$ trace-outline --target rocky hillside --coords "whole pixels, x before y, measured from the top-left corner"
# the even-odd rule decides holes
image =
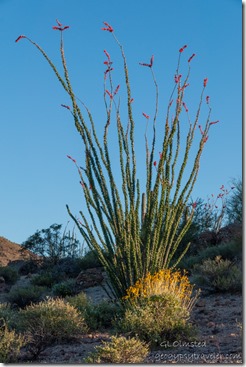
[[[9,240],[5,238],[0,236],[0,266],[7,266],[10,262],[20,260],[27,260],[36,256],[31,252],[27,250],[23,250],[23,249],[20,245],[10,241]]]

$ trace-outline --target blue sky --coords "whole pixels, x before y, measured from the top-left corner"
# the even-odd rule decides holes
[[[218,124],[212,126],[201,162],[200,173],[191,198],[206,198],[213,193],[217,194],[222,184],[229,187],[231,178],[242,178],[242,26],[241,21],[242,3],[238,0],[127,0],[121,1],[109,0],[105,2],[98,0],[0,0],[0,30],[1,64],[0,155],[1,177],[0,202],[0,235],[20,244],[38,229],[48,228],[53,223],[66,224],[69,218],[64,205],[68,204],[75,215],[84,208],[84,203],[76,169],[66,155],[72,155],[81,165],[84,151],[70,114],[59,105],[71,103],[46,62],[33,46],[24,39],[14,42],[19,35],[24,34],[42,46],[60,71],[59,45],[60,33],[51,29],[57,19],[71,27],[64,32],[65,50],[72,83],[77,94],[91,110],[100,134],[105,121],[105,111],[103,99],[104,48],[109,52],[114,63],[114,83],[122,85],[119,92],[123,94],[122,60],[118,49],[110,33],[101,31],[104,20],[112,25],[118,38],[123,45],[127,57],[134,102],[134,112],[136,128],[136,147],[139,157],[139,177],[142,178],[141,165],[144,161],[144,140],[145,122],[142,111],[153,117],[155,104],[153,83],[148,68],[139,67],[139,62],[147,62],[154,54],[154,71],[159,86],[160,102],[159,125],[164,124],[167,104],[174,82],[179,48],[186,44],[187,48],[182,55],[184,74],[187,69],[187,60],[194,52],[196,56],[192,61],[190,85],[186,100],[191,118],[195,116],[204,77],[208,79],[206,94],[210,96],[212,109],[211,121],[220,120]],[[116,146],[115,141],[112,136],[111,147],[113,156]],[[205,122],[203,113],[201,123]]]

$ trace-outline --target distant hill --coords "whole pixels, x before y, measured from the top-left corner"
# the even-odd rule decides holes
[[[34,257],[38,257],[30,251],[24,249],[18,244],[10,241],[4,237],[0,237],[0,266],[7,266],[10,262],[18,260],[27,260]]]

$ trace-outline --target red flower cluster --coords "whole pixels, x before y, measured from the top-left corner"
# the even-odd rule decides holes
[[[70,156],[68,154],[67,157],[68,158],[74,162],[75,164],[76,162],[76,160]]]
[[[62,104],[61,105],[61,106],[69,110],[70,110],[70,107],[66,105]]]
[[[188,112],[188,109],[184,101],[183,104],[182,102],[184,109],[185,107],[185,111]]]
[[[69,28],[69,26],[66,26],[62,27],[62,25],[56,18],[56,21],[58,25],[59,26],[53,26],[52,29],[55,30],[63,31]]]
[[[193,53],[191,57],[188,59],[188,63],[190,63],[190,61],[197,55]]]
[[[142,66],[146,66],[151,68],[153,66],[154,56],[153,54],[150,60],[150,61],[149,65],[148,63],[138,63]]]
[[[180,73],[179,75],[175,75],[174,77],[175,83],[179,83],[182,76]]]
[[[204,87],[206,87],[208,80],[208,78],[205,78],[203,84]]]
[[[150,116],[143,112],[144,113],[142,113],[145,118],[148,119],[149,119]]]
[[[21,39],[24,38],[26,38],[26,36],[22,35],[21,35],[14,41],[17,42]]]
[[[187,45],[184,45],[183,47],[179,49],[179,52],[182,53],[183,52],[186,47],[187,49]]]
[[[107,28],[102,28],[102,30],[109,31],[109,32],[113,32],[115,30],[111,27],[113,26],[110,26],[107,22],[103,22],[106,27]]]
[[[105,72],[104,73],[104,79],[106,79],[107,73],[113,70],[114,70],[111,66],[113,62],[111,61],[109,53],[105,50],[104,51],[105,55],[106,55],[108,60],[104,61],[104,64],[108,66]]]
[[[107,90],[106,89],[106,93],[109,95],[110,99],[114,99],[112,98],[117,94],[120,87],[120,85],[118,85],[115,90],[113,94],[112,94]]]

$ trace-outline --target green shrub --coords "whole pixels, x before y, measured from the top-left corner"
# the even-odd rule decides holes
[[[88,357],[85,360],[86,363],[101,363],[105,364],[112,363],[119,363],[123,364],[132,363],[142,363],[146,357],[149,351],[148,345],[134,338],[128,339],[124,337],[119,337],[113,336],[111,342],[103,342],[103,346],[96,347],[96,352],[93,353]]]
[[[71,305],[62,299],[58,298],[54,299],[49,298],[37,304],[32,304],[19,312],[20,318],[20,328],[26,332],[32,340],[32,346],[33,350],[37,355],[43,348],[52,343],[72,340],[77,336],[87,331],[87,327],[85,321],[76,308]]]
[[[46,289],[47,288],[34,285],[33,286],[19,287],[12,287],[10,291],[7,296],[8,302],[13,303],[11,304],[16,304],[18,307],[23,308],[32,303],[35,303],[39,301],[46,290]]]
[[[16,310],[12,309],[10,304],[8,303],[0,303],[0,321],[1,319],[5,322],[9,329],[11,329],[15,328],[18,316],[18,314]]]
[[[50,288],[55,284],[56,280],[52,273],[48,272],[43,272],[41,273],[36,275],[31,279],[31,283],[34,285],[41,286],[49,287]]]
[[[97,304],[93,304],[91,300],[87,297],[85,293],[80,293],[76,295],[71,297],[66,297],[67,302],[75,307],[81,314],[85,319],[86,323],[90,330],[97,330],[103,328],[111,328],[114,324],[114,320],[118,317],[122,315],[122,308],[118,305],[107,300],[103,300]]]
[[[0,320],[0,362],[3,363],[13,363],[17,362],[21,347],[22,347],[27,343],[22,335],[18,335],[15,331],[11,331],[9,330],[7,325],[4,321]]]
[[[202,285],[208,286],[216,291],[238,291],[242,289],[242,272],[241,267],[227,259],[223,260],[221,256],[216,256],[214,260],[210,259],[205,260],[201,265],[194,266],[194,275],[193,279],[197,284]]]
[[[101,267],[102,265],[98,258],[98,257],[95,251],[91,250],[90,249],[80,261],[81,269],[84,270],[91,268]]]
[[[85,315],[86,321],[90,329],[95,330],[97,330],[103,328],[109,328],[113,326],[114,326],[115,321],[118,317],[122,316],[122,309],[116,304],[106,300],[104,300],[100,302],[101,303],[91,305],[91,306],[86,308],[86,313]]]
[[[65,257],[67,258],[60,259],[59,262],[52,267],[52,272],[58,274],[64,274],[66,278],[72,278],[77,276],[80,272],[82,268],[83,260],[83,258],[79,258]]]
[[[209,259],[213,259],[217,256],[221,256],[225,259],[234,260],[235,258],[240,259],[242,258],[242,238],[237,238],[235,240],[217,245],[213,245],[209,247],[208,247],[199,253],[199,255],[187,257],[183,258],[179,265],[182,268],[193,270],[191,269],[197,264],[201,264],[204,260]]]
[[[36,273],[38,272],[41,266],[41,262],[40,262],[36,260],[31,260],[33,259],[26,261],[19,267],[18,273],[22,275],[26,275]]]
[[[11,284],[15,284],[19,277],[18,272],[10,267],[6,266],[7,267],[0,266],[0,277],[1,275],[4,279],[6,283]]]
[[[124,316],[115,323],[119,331],[129,333],[133,336],[137,335],[141,340],[149,342],[153,345],[159,344],[163,340],[168,338],[168,340],[179,340],[176,338],[185,337],[189,338],[192,334],[191,326],[187,322],[189,315],[187,309],[183,308],[179,298],[173,294],[165,294],[158,296],[153,296],[148,299],[145,304],[139,305],[126,309]]]
[[[76,281],[72,279],[68,279],[68,280],[62,282],[54,285],[52,289],[52,293],[56,296],[64,297],[73,295],[74,293],[75,295],[75,289]]]
[[[66,301],[71,305],[77,309],[84,318],[86,313],[87,308],[91,307],[92,305],[92,303],[90,299],[89,300],[85,293],[82,292],[74,296],[70,296],[66,297]]]

